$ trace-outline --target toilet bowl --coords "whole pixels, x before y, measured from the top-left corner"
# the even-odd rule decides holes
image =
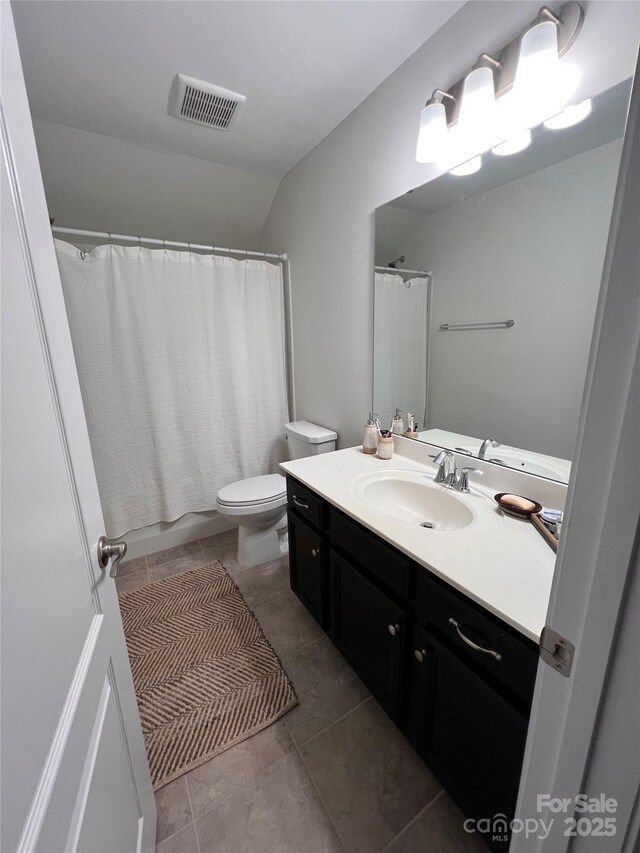
[[[220,514],[238,527],[238,544],[237,559],[241,564],[252,566],[278,559],[288,553],[286,480],[281,474],[268,474],[234,482],[220,489],[217,496],[216,508]],[[291,459],[320,454],[335,450],[336,433],[305,421],[286,423],[285,430]]]
[[[237,558],[240,563],[249,566],[271,561],[279,558],[288,552],[286,510],[286,479],[278,474],[271,474],[238,481],[222,488],[217,495],[216,507],[219,513],[238,526],[238,551]]]

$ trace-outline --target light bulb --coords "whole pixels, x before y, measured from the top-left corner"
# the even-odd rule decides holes
[[[423,109],[421,114],[420,127],[416,152],[416,161],[422,163],[433,163],[440,157],[446,145],[447,135],[447,124],[445,107],[443,103],[434,102],[426,105]]]
[[[531,142],[531,130],[526,130],[520,132],[509,138],[506,141],[491,149],[493,153],[500,156],[505,156],[521,152],[527,148]]]
[[[437,162],[443,168],[450,170],[460,164],[464,165],[495,143],[495,99],[493,71],[487,67],[473,69],[466,77],[462,89],[460,108],[457,123],[450,129],[447,144]]]
[[[458,166],[449,170],[449,174],[456,176],[467,176],[475,173],[480,170],[482,163],[482,157],[479,155],[472,158]]]
[[[493,72],[489,67],[481,67],[473,70],[466,76],[463,87],[459,118],[459,123],[469,126],[484,122],[487,118],[495,103]]]
[[[521,42],[514,86],[519,87],[532,87],[537,89],[539,86],[555,82],[558,64],[557,28],[555,23],[547,20],[536,24],[523,35]]]
[[[582,121],[590,115],[592,107],[592,103],[591,99],[587,99],[577,104],[567,107],[560,113],[546,120],[544,123],[545,128],[553,130],[568,128]]]
[[[562,69],[558,55],[557,32],[556,24],[551,21],[543,21],[536,24],[524,34],[521,42],[518,63],[513,88],[510,94],[508,122],[513,132],[518,129],[522,130],[536,126],[545,119],[561,110],[570,96],[571,81],[566,78],[572,77]]]

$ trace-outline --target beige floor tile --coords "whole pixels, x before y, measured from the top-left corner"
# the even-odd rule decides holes
[[[118,576],[122,577],[126,575],[135,573],[139,571],[147,570],[146,557],[142,556],[137,558],[128,560],[119,564],[118,569]]]
[[[187,777],[193,811],[196,816],[200,816],[211,809],[215,804],[248,782],[252,782],[283,758],[293,752],[295,748],[283,720],[279,720],[269,727],[219,755],[210,761],[190,772]]]
[[[378,853],[430,802],[440,789],[438,782],[375,700],[370,699],[307,743],[301,750],[302,757],[337,831],[343,846],[348,853]]]
[[[193,817],[190,804],[186,777],[183,776],[159,789],[155,794],[157,813],[157,844],[173,835],[192,821]]]
[[[143,569],[134,573],[121,575],[119,573],[115,580],[117,593],[120,593],[136,589],[149,583],[149,573],[147,569]]]
[[[298,755],[292,754],[277,763],[254,781],[245,785],[220,802],[208,813],[196,821],[196,825],[202,853],[303,853],[342,853],[337,837]]]
[[[253,610],[266,636],[278,654],[283,656],[318,638],[323,635],[322,629],[290,590],[286,590],[283,595]]]
[[[188,571],[194,570],[207,563],[218,559],[217,552],[215,549],[204,549],[196,552],[162,564],[154,566],[149,569],[149,575],[152,582],[168,577]]]
[[[156,846],[156,853],[199,853],[197,837],[194,823],[190,823],[178,832]]]
[[[464,831],[464,816],[447,794],[443,793],[386,849],[384,853],[415,853],[419,851],[426,853],[487,853],[488,848],[477,835]]]
[[[248,606],[253,609],[279,597],[290,589],[280,573],[278,564],[266,563],[261,565],[249,567],[232,575]]]
[[[193,554],[202,550],[200,543],[196,540],[156,552],[147,555],[147,564],[150,569],[156,566]]]
[[[296,689],[300,704],[285,716],[285,722],[296,744],[300,746],[362,702],[370,695],[368,690],[327,637],[323,636],[317,640],[291,653],[283,659],[283,664]]]

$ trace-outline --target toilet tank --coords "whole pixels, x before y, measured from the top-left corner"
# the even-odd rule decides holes
[[[336,432],[306,421],[296,421],[285,424],[285,428],[288,445],[289,460],[330,452],[335,450],[337,436]]]

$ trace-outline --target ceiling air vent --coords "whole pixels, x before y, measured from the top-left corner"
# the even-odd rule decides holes
[[[177,117],[209,127],[221,130],[228,130],[239,110],[246,100],[245,96],[206,82],[181,74],[177,74],[174,81],[170,107],[170,112]]]

